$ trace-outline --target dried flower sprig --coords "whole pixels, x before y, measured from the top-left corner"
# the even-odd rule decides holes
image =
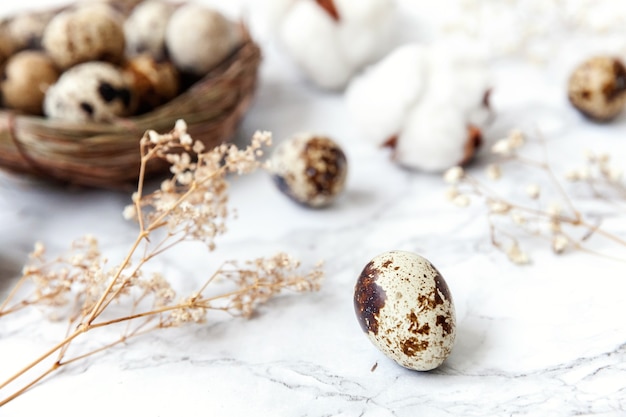
[[[568,171],[566,174],[566,179],[571,182],[585,184],[591,192],[593,197],[603,200],[625,211],[626,207],[622,204],[626,201],[626,185],[623,180],[623,170],[613,165],[609,154],[605,153],[598,154],[588,149],[585,153],[585,163],[582,167]]]
[[[250,317],[258,306],[285,290],[301,292],[318,290],[323,276],[320,264],[305,273],[299,272],[300,263],[283,253],[242,263],[230,261],[217,268],[194,293],[181,297],[177,295],[171,283],[160,274],[146,271],[146,264],[165,251],[184,241],[199,241],[210,251],[215,250],[215,238],[226,231],[225,222],[229,215],[227,174],[247,174],[259,167],[264,146],[271,144],[271,134],[257,131],[248,147],[242,150],[232,145],[221,145],[206,152],[202,143],[188,136],[185,122],[179,121],[170,133],[164,135],[149,130],[140,141],[141,159],[138,187],[132,198],[133,203],[124,210],[124,217],[138,221],[139,231],[136,239],[119,265],[111,266],[99,247],[97,240],[91,236],[76,240],[66,255],[48,261],[43,243],[36,244],[30,260],[14,289],[0,305],[0,320],[30,306],[47,307],[55,318],[66,317],[69,321],[67,336],[0,384],[0,390],[6,393],[0,399],[0,406],[12,401],[49,375],[65,366],[125,342],[129,339],[156,329],[204,322],[209,311],[222,311],[232,315]],[[164,159],[171,165],[172,176],[162,182],[159,189],[147,193],[145,189],[146,166]],[[85,335],[98,329],[122,326],[121,336],[108,343],[96,347]],[[13,387],[11,394],[5,392]]]
[[[542,149],[542,156],[538,158],[531,158],[520,152],[529,141],[520,130],[514,130],[505,138],[496,142],[490,151],[500,160],[487,166],[485,173],[487,180],[493,183],[501,179],[503,175],[504,166],[517,163],[529,170],[544,176],[545,189],[532,182],[523,185],[522,190],[510,189],[506,192],[497,192],[485,181],[480,180],[460,167],[454,167],[445,172],[444,179],[451,186],[447,191],[447,198],[454,204],[460,207],[467,207],[475,200],[481,201],[485,206],[491,241],[494,247],[505,253],[511,262],[521,265],[530,263],[531,259],[520,243],[520,234],[540,237],[549,241],[552,251],[558,255],[571,250],[580,250],[624,262],[624,258],[617,258],[597,251],[591,248],[588,240],[597,235],[626,248],[626,240],[600,227],[601,220],[586,216],[574,203],[573,199],[555,173],[549,161],[545,140],[540,137],[535,141]],[[601,196],[608,201],[604,194],[600,194],[599,185],[609,185],[621,193],[625,187],[619,181],[618,170],[609,165],[609,157],[590,154],[587,159],[588,166],[583,169],[570,172],[566,177],[571,181],[584,181],[596,192],[595,197]]]

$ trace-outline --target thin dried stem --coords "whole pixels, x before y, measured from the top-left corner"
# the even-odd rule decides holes
[[[517,163],[526,168],[540,171],[545,175],[558,201],[565,205],[566,211],[557,206],[542,206],[540,187],[534,184],[529,185],[526,190],[528,198],[535,201],[536,207],[521,203],[496,191],[459,167],[455,167],[444,174],[444,179],[453,186],[448,195],[452,202],[460,206],[467,206],[473,200],[469,197],[477,197],[487,206],[487,218],[492,245],[505,253],[514,262],[520,264],[527,263],[529,258],[521,249],[518,241],[514,234],[507,232],[500,226],[504,220],[511,220],[514,227],[530,235],[545,238],[551,241],[553,251],[558,254],[562,253],[567,249],[576,249],[590,254],[599,255],[601,253],[583,244],[595,235],[626,248],[626,239],[601,227],[597,221],[592,222],[586,219],[555,173],[550,162],[546,140],[539,134],[538,142],[542,150],[542,160],[537,160],[526,157],[518,152],[526,141],[520,131],[512,131],[510,136],[497,142],[492,148],[493,152],[501,157],[501,162],[488,167],[487,176],[495,180],[501,177],[500,165],[506,163]],[[599,172],[600,178],[608,182],[615,180],[617,171],[608,165],[608,156],[592,156],[588,158],[592,168]],[[591,170],[588,166],[585,170],[576,171],[568,175],[570,180],[582,180],[587,182],[593,187],[589,174]],[[581,238],[577,239],[563,229],[580,230],[583,234]],[[498,235],[506,236],[511,241],[511,246],[507,247],[499,240]],[[603,254],[604,258],[625,262],[624,258]],[[621,183],[614,182],[617,189],[623,188]],[[555,197],[549,194],[550,199]]]
[[[57,355],[56,361],[37,376],[0,401],[0,406],[18,397],[59,368],[102,352],[133,337],[158,328],[202,322],[208,310],[217,310],[249,317],[254,309],[285,289],[310,291],[318,289],[322,274],[319,266],[303,276],[295,272],[300,264],[282,253],[267,259],[258,259],[247,263],[248,268],[238,268],[233,261],[223,263],[203,284],[197,292],[174,303],[175,293],[170,283],[158,274],[144,276],[143,269],[148,262],[183,241],[194,240],[205,243],[212,250],[214,237],[224,232],[223,223],[228,215],[225,176],[231,172],[241,174],[251,172],[260,165],[256,158],[262,154],[260,147],[271,144],[268,133],[256,133],[249,148],[239,150],[226,144],[205,152],[202,145],[187,136],[185,122],[179,121],[171,133],[163,135],[148,131],[140,141],[141,161],[137,189],[130,206],[124,210],[124,216],[137,219],[139,232],[121,263],[111,270],[105,269],[106,259],[102,257],[95,239],[89,238],[76,242],[68,255],[53,262],[44,262],[42,248],[32,254],[35,265],[30,265],[0,310],[0,317],[31,305],[47,303],[50,308],[62,307],[68,303],[66,296],[74,295],[67,333],[63,339],[0,384],[0,390],[8,387],[29,372],[45,366],[43,362]],[[115,341],[65,359],[78,337],[95,330],[121,323],[128,323],[122,336]],[[145,178],[148,164],[155,158],[162,158],[171,163],[172,177],[161,184],[161,189],[146,195]],[[227,278],[236,288],[208,296],[202,294],[219,275]],[[129,300],[127,313],[113,319],[103,316],[114,301],[121,303]],[[10,302],[28,281],[35,286],[34,295],[11,306]],[[157,244],[151,241],[152,234],[163,227],[169,230]],[[138,313],[139,306],[151,302],[152,306]],[[131,323],[144,320],[131,331]],[[158,317],[155,326],[146,327]],[[198,162],[192,162],[191,151]],[[225,271],[226,265],[236,267]]]

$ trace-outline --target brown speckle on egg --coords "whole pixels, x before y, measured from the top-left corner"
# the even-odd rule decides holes
[[[355,311],[361,326],[375,346],[399,364],[410,369],[423,371],[433,369],[441,365],[450,353],[454,343],[456,326],[454,307],[448,286],[442,276],[430,262],[417,254],[401,251],[392,251],[381,254],[368,263],[359,277],[355,287],[354,301]],[[386,294],[395,294],[390,300]]]
[[[364,332],[371,332],[374,334],[378,334],[378,314],[380,309],[384,307],[386,298],[386,293],[381,287],[376,284],[377,271],[372,268],[372,263],[368,263],[359,277],[355,293],[354,302],[358,319]]]
[[[586,60],[575,69],[570,77],[568,85],[568,97],[573,106],[590,119],[603,122],[609,121],[621,113],[626,103],[626,69],[619,59],[608,56],[599,56]]]

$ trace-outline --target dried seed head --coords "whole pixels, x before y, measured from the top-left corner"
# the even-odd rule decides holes
[[[566,250],[570,243],[569,239],[565,236],[561,234],[558,234],[553,237],[552,244],[552,248],[555,253],[559,254],[563,253]]]
[[[493,180],[497,180],[501,178],[502,174],[502,172],[500,166],[496,164],[491,164],[487,166],[486,170],[486,174],[489,179]]]
[[[532,199],[538,199],[541,191],[539,186],[536,184],[529,184],[526,188],[526,194]]]
[[[530,259],[526,253],[522,251],[516,241],[507,248],[506,253],[510,261],[516,264],[520,265],[524,265],[530,263]]]
[[[447,170],[444,174],[444,181],[450,184],[456,184],[462,179],[464,175],[464,171],[462,167],[458,166],[456,166]]]

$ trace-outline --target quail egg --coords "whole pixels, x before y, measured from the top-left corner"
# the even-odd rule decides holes
[[[105,4],[85,4],[77,8],[64,11],[55,16],[47,26],[43,34],[42,44],[44,48],[59,67],[65,69],[80,63],[90,61],[105,61],[118,64],[124,56],[125,42],[123,28],[120,15],[114,10]]]
[[[10,57],[3,71],[3,78],[0,84],[2,92],[2,102],[4,106],[37,115],[42,113],[42,106],[45,92],[50,86],[56,82],[59,76],[59,72],[50,58],[44,52],[27,50],[18,53]]]
[[[271,159],[271,165],[272,175],[275,183],[281,191],[293,200],[303,205],[315,208],[330,205],[344,189],[347,175],[347,159],[340,146],[332,140],[326,137],[309,134],[299,134],[281,143],[274,152]]]
[[[200,76],[204,75],[211,69],[225,59],[235,48],[242,38],[241,29],[219,12],[197,4],[189,3],[178,8],[172,15],[168,22],[165,34],[165,42],[170,58],[181,71],[190,73]]]
[[[623,109],[626,104],[626,69],[624,65],[619,59],[608,56],[598,56],[587,60],[578,66],[571,74],[568,85],[568,97],[574,107],[587,117],[593,120],[606,122],[617,116]]]
[[[124,23],[124,30],[126,42],[126,48],[128,56],[135,56],[141,54],[148,53],[157,60],[162,60],[166,57],[165,38],[165,33],[168,21],[176,8],[175,4],[166,2],[161,0],[147,0],[135,7]]]
[[[105,122],[131,114],[135,106],[135,98],[132,92],[130,77],[119,68],[109,63],[95,61],[77,65],[63,73],[57,82],[47,90],[44,100],[44,114],[50,118],[77,122],[82,121]]]
[[[124,68],[130,76],[132,80],[133,89],[138,101],[137,113],[142,113],[150,111],[175,97],[178,93],[180,87],[179,74],[175,66],[170,61],[158,61],[148,54],[144,54],[128,59]]]
[[[456,334],[455,310],[448,286],[439,272],[428,260],[414,253],[402,251],[390,251],[377,256],[368,263],[360,274],[355,287],[354,304],[356,314],[362,328],[374,345],[387,356],[406,368],[421,371],[431,370],[441,365],[451,352]]]

